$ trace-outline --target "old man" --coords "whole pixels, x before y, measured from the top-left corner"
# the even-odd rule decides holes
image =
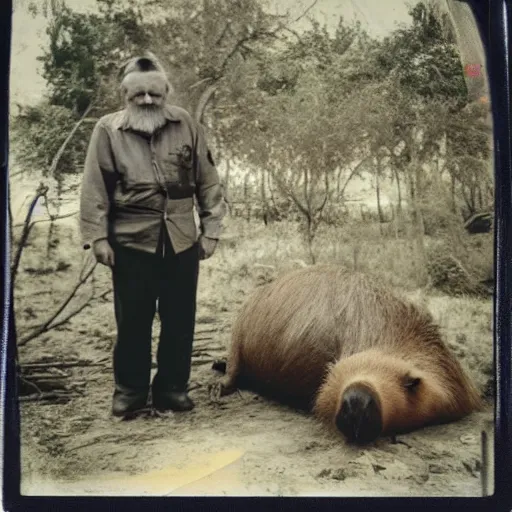
[[[126,103],[123,110],[103,116],[94,128],[86,156],[81,194],[80,219],[84,248],[92,249],[98,262],[111,268],[112,273],[117,336],[113,356],[114,387],[112,413],[116,416],[126,416],[146,407],[150,394],[153,407],[158,410],[189,411],[195,406],[187,392],[190,371],[195,319],[199,261],[211,257],[215,250],[226,209],[218,174],[202,128],[185,110],[167,103],[171,88],[163,67],[152,54],[130,60],[122,73],[121,89]],[[161,323],[157,354],[157,374],[150,382],[152,325],[157,310]]]

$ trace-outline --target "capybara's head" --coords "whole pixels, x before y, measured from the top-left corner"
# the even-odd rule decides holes
[[[331,367],[324,382],[317,395],[314,408],[315,414],[341,432],[349,442],[360,443],[369,443],[381,436],[405,432],[433,423],[443,421],[457,415],[457,402],[453,398],[451,390],[443,388],[443,382],[436,373],[424,368],[420,368],[403,359],[383,353],[377,350],[368,350],[341,360]]]

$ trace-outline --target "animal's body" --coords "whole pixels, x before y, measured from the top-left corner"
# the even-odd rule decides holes
[[[480,395],[455,357],[443,342],[439,329],[429,312],[394,294],[388,286],[367,275],[352,272],[337,266],[314,266],[289,273],[264,286],[257,288],[242,307],[233,326],[232,341],[226,367],[226,374],[216,388],[220,395],[229,394],[237,388],[249,388],[284,402],[311,410],[319,419],[343,432],[351,440],[366,442],[384,434],[392,434],[461,418],[481,406]]]

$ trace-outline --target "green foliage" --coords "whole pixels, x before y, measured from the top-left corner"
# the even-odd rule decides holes
[[[44,104],[34,107],[26,107],[19,115],[14,118],[12,128],[12,143],[16,150],[16,161],[28,170],[41,172],[44,177],[48,177],[48,172],[54,157],[75,124],[76,118],[72,111],[62,106]],[[55,176],[57,180],[62,174],[75,172],[82,163],[92,128],[90,123],[84,123],[78,128],[77,132],[66,147],[60,160],[55,170]]]
[[[47,96],[41,104],[24,109],[12,122],[12,138],[18,161],[30,169],[38,169],[46,175],[56,154],[70,132],[93,101],[95,109],[89,114],[99,116],[119,107],[117,76],[119,68],[135,49],[142,51],[148,39],[142,27],[140,14],[136,8],[120,8],[119,0],[98,0],[100,14],[86,14],[78,13],[63,5],[54,10],[47,31],[50,43],[39,59],[43,66],[43,75],[48,85]],[[60,179],[61,173],[74,173],[81,168],[92,127],[89,121],[80,126],[66,147],[55,170],[55,178]]]
[[[493,274],[493,251],[489,250],[492,245],[493,233],[475,236],[460,235],[455,238],[447,236],[439,239],[428,248],[428,269],[431,286],[451,296],[470,295],[489,297],[492,293],[486,282]]]
[[[412,27],[405,29],[400,29],[384,40],[382,46],[376,56],[376,63],[389,73],[394,74],[398,86],[418,101],[422,101],[434,99],[438,101],[443,100],[453,105],[464,105],[467,100],[467,92],[459,56],[453,34],[448,28],[448,22],[445,16],[441,16],[431,5],[426,5],[421,2],[409,11],[413,21]]]
[[[39,59],[43,65],[43,76],[47,83],[50,103],[65,107],[79,114],[83,113],[90,103],[97,97],[103,82],[116,73],[123,59],[123,55],[128,56],[130,49],[142,49],[148,40],[141,26],[142,19],[139,12],[132,7],[119,12],[115,11],[116,0],[98,0],[100,8],[100,15],[76,13],[66,6],[62,7],[51,21],[47,30],[50,45]]]

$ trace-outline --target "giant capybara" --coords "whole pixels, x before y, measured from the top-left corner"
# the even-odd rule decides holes
[[[233,326],[232,341],[226,367],[226,375],[212,387],[212,394],[219,396],[230,394],[237,388],[248,388],[287,403],[309,409],[321,420],[342,432],[350,442],[369,442],[381,436],[402,433],[428,425],[457,420],[482,406],[480,395],[454,356],[444,344],[439,330],[430,313],[393,293],[389,287],[370,276],[329,265],[319,265],[291,272],[255,290],[243,306]]]

